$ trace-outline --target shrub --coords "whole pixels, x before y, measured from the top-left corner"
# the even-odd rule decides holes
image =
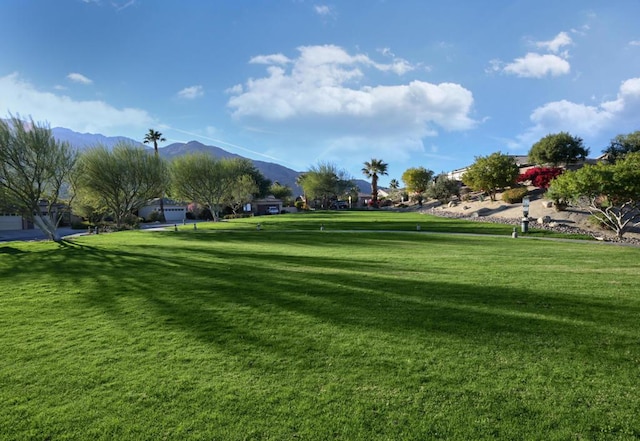
[[[213,215],[210,209],[206,207],[202,209],[197,217],[198,219],[203,220],[213,220]]]
[[[371,198],[369,201],[368,199],[367,206],[370,208],[379,208],[380,206],[380,201],[376,201],[374,204],[374,202]]]
[[[530,181],[533,186],[540,188],[547,189],[550,185],[551,181],[564,172],[564,169],[557,167],[534,167],[519,175],[517,179],[519,183]]]
[[[445,174],[439,174],[436,178],[428,187],[426,193],[428,197],[439,200],[442,204],[448,202],[454,195],[459,196],[461,192],[459,182],[450,178]]]
[[[127,214],[122,220],[122,224],[123,222],[124,229],[132,229],[130,228],[136,229],[140,226],[139,225],[142,220],[143,219],[133,214]]]
[[[147,216],[146,221],[149,222],[156,222],[161,220],[161,213],[157,211],[153,211]]]
[[[517,187],[507,190],[502,193],[502,200],[510,204],[522,202],[523,197],[527,195],[528,191],[527,187]]]
[[[593,227],[598,229],[601,230],[609,230],[611,229],[607,224],[601,214],[591,214],[587,219],[587,223]]]
[[[253,217],[253,214],[251,213],[239,213],[233,214],[234,213],[230,214],[224,215],[223,219],[237,219]]]
[[[91,225],[89,222],[85,221],[74,221],[76,222],[72,222],[71,227],[72,229],[77,230],[87,230]]]

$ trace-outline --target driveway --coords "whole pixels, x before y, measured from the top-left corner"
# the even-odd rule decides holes
[[[0,242],[19,241],[39,241],[48,239],[46,235],[42,231],[37,228],[27,230],[0,230]],[[83,230],[73,229],[69,227],[62,227],[57,230],[63,238],[70,236],[74,236],[86,234],[88,230]],[[173,227],[175,223],[153,223],[149,224],[142,224],[140,228],[142,230],[164,229],[169,227]]]
[[[0,242],[17,241],[32,241],[47,240],[47,235],[37,228],[26,230],[0,230]],[[62,237],[86,232],[81,230],[74,230],[68,227],[63,227],[58,229]]]

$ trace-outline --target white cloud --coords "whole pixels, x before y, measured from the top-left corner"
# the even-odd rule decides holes
[[[315,12],[319,15],[323,16],[327,16],[332,14],[332,10],[329,6],[325,5],[315,5],[314,8]]]
[[[561,32],[555,37],[549,41],[541,41],[535,43],[537,47],[542,48],[554,53],[559,53],[560,48],[573,44],[571,37],[565,32]]]
[[[640,40],[634,40],[627,43],[631,46],[640,46]]]
[[[376,64],[376,68],[382,71],[390,71],[399,75],[403,75],[411,71],[415,70],[416,67],[406,60],[395,56],[395,55],[390,48],[383,48],[376,51],[387,57],[391,57],[393,61],[389,64]],[[427,72],[431,69],[427,67]]]
[[[288,133],[299,131],[307,134],[311,131],[326,145],[343,147],[357,145],[360,150],[374,145],[383,145],[409,149],[422,144],[421,137],[437,135],[437,129],[454,130],[469,130],[478,124],[470,115],[474,101],[472,93],[459,84],[449,83],[434,84],[416,80],[396,85],[380,85],[370,84],[375,72],[405,73],[410,65],[394,60],[391,64],[379,63],[362,54],[351,54],[338,46],[306,46],[298,48],[300,55],[285,67],[274,64],[268,65],[265,77],[248,79],[243,86],[236,86],[228,91],[233,94],[227,103],[235,118],[248,125],[276,126],[285,125]]]
[[[513,74],[520,77],[533,78],[541,78],[549,75],[556,76],[570,73],[570,64],[564,59],[556,55],[550,54],[541,55],[536,53],[528,53],[525,57],[517,58],[511,63],[504,66],[503,71],[508,74]]]
[[[153,118],[144,110],[132,108],[117,109],[102,101],[75,101],[66,96],[38,90],[31,84],[21,79],[17,72],[0,78],[0,92],[3,107],[0,111],[18,114],[25,117],[30,116],[37,122],[47,122],[53,126],[60,126],[81,132],[101,133],[107,135],[121,135],[132,128],[143,133],[151,126],[156,124]]]
[[[262,55],[251,58],[250,63],[253,64],[273,64],[284,65],[290,63],[291,61],[289,58],[282,54],[273,54],[271,55]]]
[[[553,40],[532,42],[537,47],[553,53],[551,54],[542,54],[534,52],[529,52],[523,57],[516,58],[511,63],[505,63],[498,59],[494,59],[490,60],[490,66],[485,69],[485,72],[489,74],[499,72],[518,76],[524,78],[542,78],[548,76],[556,76],[568,74],[571,69],[568,61],[569,55],[568,50],[560,51],[566,46],[572,45],[573,41],[567,32],[561,32],[552,39]]]
[[[204,89],[200,84],[195,86],[187,87],[181,90],[177,94],[179,98],[186,99],[194,99],[200,97],[204,95]]]
[[[490,66],[486,68],[485,67],[485,72],[489,74],[490,74],[502,71],[504,67],[504,62],[498,59],[493,59],[489,61]]]
[[[112,5],[118,12],[136,4],[136,0],[127,0],[123,1],[112,1]]]
[[[409,70],[410,63],[403,64],[395,58],[389,63],[380,62],[360,53],[349,53],[338,46],[307,46],[298,48],[298,56],[285,66],[275,63],[267,66],[265,75],[249,80],[226,91],[231,95],[227,103],[234,118],[243,123],[246,129],[288,137],[294,142],[304,142],[305,151],[317,160],[338,161],[346,166],[350,158],[358,158],[363,155],[392,156],[407,159],[413,155],[424,152],[422,138],[437,135],[440,130],[461,131],[473,129],[478,124],[471,116],[474,101],[472,93],[459,84],[449,83],[436,84],[415,80],[393,85],[379,85],[373,78],[393,74],[402,74]],[[286,152],[273,150],[275,156],[292,156]],[[311,164],[306,162],[297,166],[306,167]],[[384,52],[393,58],[389,51]]]
[[[530,145],[544,135],[561,131],[568,131],[579,136],[597,136],[607,130],[624,131],[625,126],[631,128],[636,122],[635,118],[640,111],[640,78],[633,78],[623,82],[620,87],[615,100],[601,102],[597,105],[586,105],[563,100],[548,103],[534,110],[529,118],[535,124],[519,137],[522,145]]]
[[[93,83],[93,81],[85,76],[79,73],[71,73],[67,75],[68,79],[74,82],[83,84],[87,85]]]

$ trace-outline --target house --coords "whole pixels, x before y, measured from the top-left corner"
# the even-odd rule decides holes
[[[274,197],[275,196],[270,195],[265,198],[261,199],[254,199],[250,205],[250,211],[255,215],[264,215],[268,214],[279,213],[282,211],[283,201]]]
[[[567,170],[576,170],[586,165],[593,165],[599,162],[607,161],[607,154],[594,158],[587,158],[583,161],[579,161],[563,166]],[[524,173],[530,169],[536,167],[536,164],[530,162],[527,155],[508,155],[514,158],[519,169],[520,173]],[[460,181],[462,181],[462,177],[466,171],[471,167],[467,166],[447,173],[448,178]]]
[[[29,229],[28,222],[24,220],[22,216],[14,213],[0,213],[0,231],[15,230],[20,230]],[[30,226],[33,228],[33,225]]]
[[[163,200],[165,219],[166,222],[182,222],[186,217],[187,205],[179,203],[165,197]],[[152,200],[145,206],[138,210],[138,216],[147,220],[152,213],[156,212],[160,213],[160,197]]]
[[[0,209],[0,230],[30,230],[35,228],[33,223],[25,218],[21,215],[15,212],[8,211],[4,212]],[[71,221],[71,214],[69,208],[66,204],[61,203],[53,204],[50,208],[47,200],[40,200],[38,204],[41,216],[50,216],[49,209],[51,209],[51,215],[53,219],[60,219],[60,225],[69,225]]]
[[[515,159],[517,165],[521,172],[526,170],[526,169],[531,167],[535,164],[530,163],[527,155],[508,155]],[[453,180],[462,181],[462,177],[466,171],[471,167],[469,166],[457,169],[456,169],[447,173],[447,177]]]

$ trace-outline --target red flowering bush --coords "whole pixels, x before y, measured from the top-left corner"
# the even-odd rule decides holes
[[[557,167],[534,167],[519,175],[517,179],[519,183],[530,181],[533,186],[540,188],[547,189],[553,179],[560,175],[564,172],[564,169]]]

